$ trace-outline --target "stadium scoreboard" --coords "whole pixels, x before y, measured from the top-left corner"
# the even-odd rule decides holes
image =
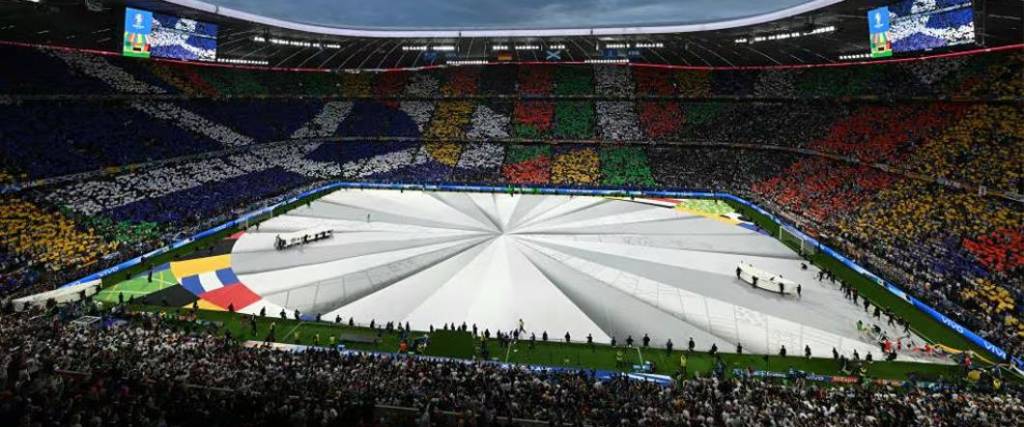
[[[870,51],[873,58],[889,57],[896,53],[923,51],[974,43],[975,33],[973,4],[971,0],[905,0],[903,1],[869,10],[867,16],[870,39]]]
[[[122,52],[124,56],[148,58],[154,57],[196,61],[216,61],[218,26],[210,23],[156,13],[134,8],[126,8],[125,12],[123,45]]]

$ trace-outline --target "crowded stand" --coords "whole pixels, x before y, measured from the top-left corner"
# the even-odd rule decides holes
[[[629,97],[635,94],[630,67],[596,67],[594,70],[594,87],[596,95],[611,97]]]
[[[561,144],[554,147],[554,154],[551,165],[551,183],[559,185],[593,185],[600,182],[599,156],[594,148],[573,146]]]
[[[409,77],[408,73],[386,73],[381,75],[377,78],[372,86],[373,96],[378,99],[390,108],[395,108],[398,104],[395,98],[400,97]]]
[[[602,184],[608,186],[632,188],[647,188],[656,187],[645,151],[636,147],[603,147],[600,151],[601,180]]]
[[[593,70],[588,67],[560,67],[554,71],[556,82],[554,89],[554,94],[562,96],[577,96],[594,94]]]
[[[132,107],[149,115],[153,118],[174,123],[184,129],[209,138],[226,147],[249,145],[255,142],[253,138],[239,133],[222,124],[216,123],[191,111],[169,102],[133,102]]]
[[[514,134],[517,138],[528,139],[538,139],[546,137],[551,130],[554,117],[554,103],[549,101],[523,100],[515,104],[513,116],[513,123]]]
[[[436,107],[436,103],[429,101],[401,101],[399,109],[411,119],[415,125],[417,129],[421,134],[425,131],[426,127],[430,120]]]
[[[642,138],[635,109],[635,105],[629,102],[599,101],[596,104],[597,121],[600,128],[600,135],[602,139],[610,141],[634,141]]]
[[[4,210],[0,216],[0,233],[2,233],[2,246],[11,253],[30,258],[32,264],[37,264],[51,271],[57,271],[74,266],[87,266],[94,263],[103,256],[113,251],[115,244],[106,242],[91,229],[80,230],[75,222],[59,212],[51,210],[16,196],[4,196],[3,201]]]
[[[457,97],[469,95],[474,95],[478,93],[478,85],[480,73],[478,68],[457,68],[446,73],[446,81],[441,90],[441,95],[447,97]]]
[[[459,182],[476,183],[486,183],[501,182],[501,173],[502,165],[505,159],[505,145],[493,143],[472,143],[464,146],[453,173],[452,180]]]
[[[551,67],[537,65],[532,66],[523,66],[519,68],[518,73],[517,91],[522,97],[527,97],[551,94],[554,86],[554,74],[558,71]]]
[[[59,103],[33,101],[0,106],[0,113],[6,118],[0,129],[0,150],[3,154],[3,166],[10,170],[23,172],[33,179],[58,176],[224,149],[218,141],[203,134],[191,132],[171,121],[155,120],[145,112],[149,107],[135,108],[141,103],[106,102],[100,103],[67,101]]]
[[[0,182],[14,183],[86,173],[68,181],[5,192],[0,220],[0,298],[48,288],[196,232],[268,202],[328,180],[624,187],[727,191],[778,213],[970,329],[1016,354],[1024,354],[1024,214],[1019,202],[995,194],[1024,193],[1024,109],[1011,101],[1024,95],[1023,56],[1013,52],[860,67],[745,70],[674,70],[618,66],[504,65],[380,73],[293,73],[158,63],[138,64],[84,53],[5,47],[0,49],[39,67],[35,74],[5,64],[0,90],[13,101],[1,104]],[[687,419],[729,424],[759,423],[781,411],[834,422],[869,416],[882,426],[893,416],[985,423],[982,410],[955,413],[923,393],[865,390],[847,391],[866,402],[846,414],[829,409],[845,392],[740,380],[693,380],[667,392],[623,381],[604,386],[651,398],[649,408],[636,409],[636,401],[576,378],[552,378],[524,372],[507,373],[486,365],[451,366],[412,361],[407,369],[394,360],[331,355],[298,356],[243,349],[211,337],[176,335],[163,325],[69,334],[26,347],[22,356],[91,339],[167,339],[217,357],[220,364],[234,356],[252,360],[288,358],[326,372],[328,362],[341,362],[347,371],[419,369],[426,377],[450,368],[466,375],[467,391],[477,387],[468,369],[478,369],[512,389],[526,379],[548,385],[524,386],[523,400],[541,399],[542,390],[572,380],[570,400],[596,397],[604,409],[592,411],[590,421],[599,424],[623,413],[672,425],[674,399],[726,395],[719,406],[688,407]],[[497,405],[489,410],[503,415],[562,420],[578,408],[569,405],[562,414]],[[820,399],[813,407],[782,398],[769,405],[756,396],[780,390]],[[410,394],[375,399],[378,404],[425,405]],[[33,99],[32,95],[85,95],[82,99]],[[993,404],[985,395],[964,394],[982,407]],[[338,377],[336,387],[342,395],[355,386]],[[464,411],[460,403],[444,400],[441,409]],[[487,395],[472,410],[499,404]],[[137,362],[104,360],[125,370]],[[27,328],[19,316],[8,327]],[[393,378],[395,391],[411,385]],[[912,413],[886,409],[908,404]],[[102,98],[131,93],[132,100]],[[226,386],[212,378],[206,387]],[[90,368],[59,365],[64,371]],[[844,98],[875,97],[888,102]],[[57,352],[36,356],[51,361]]]
[[[226,220],[268,200],[341,173],[338,163],[327,163],[305,159],[306,154],[316,149],[319,144],[267,146],[251,152],[221,155],[197,161],[173,164],[157,168],[124,172],[26,193],[27,199],[10,196],[1,215],[5,237],[2,246],[5,252],[24,259],[19,265],[11,265],[9,270],[32,269],[44,274],[38,285],[45,289],[73,279],[80,275],[137,255]]]
[[[69,66],[56,56],[55,51],[0,45],[0,54],[5,58],[19,58],[16,60],[0,61],[0,75],[5,76],[0,81],[0,91],[6,94],[54,95],[71,93],[86,94],[108,93],[112,91],[102,82],[74,68]]]
[[[154,79],[138,78],[123,68],[114,65],[106,59],[93,54],[71,51],[56,50],[49,52],[66,63],[68,67],[79,73],[86,75],[104,83],[110,87],[98,93],[106,93],[112,90],[117,93],[142,94],[161,94],[169,92],[162,84],[153,84]]]
[[[575,426],[1012,426],[1024,424],[1024,19],[1019,0],[792,1],[752,2],[741,10],[715,1],[696,9],[667,0],[626,5],[597,0],[534,7],[453,0],[368,4],[357,11],[329,2],[228,5],[176,0],[132,1],[5,1],[0,24],[0,426]]]
[[[296,352],[241,345],[238,338],[217,333],[221,327],[182,319],[115,310],[99,312],[93,306],[74,304],[48,315],[14,314],[0,317],[0,368],[5,392],[0,401],[0,421],[7,425],[94,425],[103,424],[192,425],[217,420],[219,425],[392,425],[416,422],[420,425],[506,425],[508,416],[533,425],[767,425],[783,422],[792,426],[837,425],[966,425],[989,426],[1012,425],[1024,415],[1021,391],[1011,384],[996,391],[970,390],[948,384],[924,389],[910,383],[903,386],[871,384],[841,387],[817,385],[804,379],[782,381],[739,376],[702,375],[665,385],[618,375],[600,379],[587,370],[536,370],[481,361],[454,361],[393,354],[350,353],[329,349]],[[86,314],[103,316],[111,326],[77,326],[73,321]],[[401,418],[400,408],[407,408],[412,417]],[[218,416],[229,410],[232,417]]]
[[[347,73],[341,76],[341,93],[347,96],[356,97],[367,97],[371,95],[371,75],[364,73]]]
[[[636,94],[641,95],[666,96],[672,96],[676,94],[676,87],[673,72],[669,70],[657,68],[639,68],[634,71],[634,77],[636,88]]]
[[[423,137],[434,139],[447,140],[458,140],[463,138],[467,128],[471,121],[474,108],[474,104],[469,101],[442,101],[438,105],[430,125]]]
[[[287,139],[312,117],[325,109],[322,103],[316,102],[277,102],[270,100],[241,100],[230,102],[214,102],[199,100],[193,100],[177,104],[180,109],[190,111],[215,123],[220,124],[238,133],[259,141],[275,141]],[[255,116],[259,116],[261,120],[251,120]],[[317,122],[319,126],[323,122]]]
[[[502,173],[505,180],[513,184],[548,184],[550,176],[551,156],[552,147],[545,145],[509,145],[506,150],[504,163],[502,167]]]
[[[508,103],[495,105],[477,105],[471,120],[472,124],[470,130],[466,132],[466,138],[473,140],[479,140],[486,141],[494,139],[509,139],[510,118],[508,114],[502,114],[500,106],[508,105]]]
[[[581,139],[593,139],[594,117],[594,109],[592,104],[588,102],[570,101],[560,101],[555,106],[555,119],[553,135],[555,139],[566,139],[570,140]]]
[[[660,102],[644,101],[639,103],[639,120],[644,132],[649,138],[657,140],[677,139],[680,130],[686,122],[686,118],[678,102]]]
[[[291,139],[310,138],[327,137],[335,135],[341,123],[347,118],[353,107],[353,103],[349,102],[328,102],[323,104],[323,108],[310,120],[294,131],[290,136]]]

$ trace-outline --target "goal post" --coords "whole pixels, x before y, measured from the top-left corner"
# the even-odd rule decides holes
[[[788,226],[780,225],[778,239],[788,246],[799,252],[801,255],[808,256],[816,254],[818,250],[816,243],[804,234]]]

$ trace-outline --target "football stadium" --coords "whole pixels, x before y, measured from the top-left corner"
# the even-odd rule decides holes
[[[1024,4],[1019,0],[601,0],[324,2],[309,0],[7,0],[0,7],[0,426],[552,426],[816,426],[1020,426],[1024,417]]]

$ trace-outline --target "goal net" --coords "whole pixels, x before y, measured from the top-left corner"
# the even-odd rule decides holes
[[[802,255],[806,256],[810,256],[817,253],[817,247],[815,243],[808,238],[802,233],[788,226],[779,226],[779,235],[778,237],[783,243],[797,251]]]

